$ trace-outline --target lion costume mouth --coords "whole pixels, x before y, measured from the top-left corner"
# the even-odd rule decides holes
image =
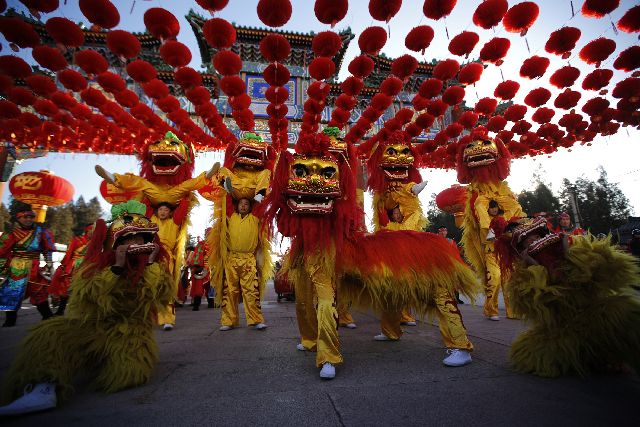
[[[289,195],[287,202],[288,206],[293,213],[304,214],[318,214],[322,215],[330,213],[333,211],[334,197],[306,194],[304,195]]]
[[[241,141],[233,152],[233,155],[235,163],[238,164],[262,167],[265,163],[266,153],[266,147],[256,147],[258,146],[243,144]]]
[[[154,173],[158,175],[173,175],[177,173],[181,165],[185,163],[185,157],[181,153],[174,151],[151,151],[152,168]]]
[[[392,180],[402,180],[408,178],[409,174],[409,166],[407,165],[383,164],[380,165],[386,177]]]
[[[472,168],[489,165],[495,163],[498,157],[498,152],[497,147],[493,141],[487,140],[477,140],[468,144],[466,148],[464,149],[463,160],[468,167]]]

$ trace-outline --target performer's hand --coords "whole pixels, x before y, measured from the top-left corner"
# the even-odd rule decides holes
[[[416,195],[418,195],[426,186],[427,185],[427,181],[423,181],[423,182],[416,184],[412,186],[412,192]]]
[[[254,196],[254,200],[259,203],[263,201],[264,197],[262,194],[258,193]]]
[[[116,249],[115,254],[116,252],[115,264],[113,265],[119,267],[123,267],[125,266],[126,258],[126,254],[128,249],[130,245],[129,244],[125,244],[123,245],[119,245]]]
[[[206,174],[206,178],[209,179],[215,175],[218,171],[220,168],[220,162],[216,162]]]
[[[155,260],[160,250],[160,245],[159,245],[156,243],[154,243],[154,249],[151,253],[147,262],[148,266],[149,265],[155,262]]]
[[[95,168],[96,173],[106,181],[111,184],[115,184],[115,176],[99,165],[96,165]]]

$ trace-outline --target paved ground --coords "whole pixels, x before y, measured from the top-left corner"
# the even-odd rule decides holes
[[[512,373],[508,366],[509,344],[523,327],[519,321],[507,320],[493,322],[483,319],[480,307],[465,305],[461,307],[469,334],[475,346],[473,364],[460,368],[447,368],[440,363],[444,355],[438,328],[426,322],[408,329],[400,342],[375,342],[371,338],[380,331],[376,317],[366,313],[354,313],[359,328],[354,330],[340,329],[345,363],[338,368],[335,381],[319,380],[313,354],[296,351],[297,337],[294,304],[289,302],[277,303],[272,293],[262,308],[270,328],[263,332],[242,328],[226,332],[218,332],[219,309],[205,309],[195,313],[186,307],[178,310],[178,326],[171,332],[157,331],[161,355],[154,379],[145,386],[109,395],[90,390],[80,381],[75,397],[55,411],[2,421],[2,425],[95,425],[99,426],[178,425],[225,425],[394,426],[571,426],[638,425],[636,409],[640,396],[640,379],[632,375],[597,376],[585,379],[575,378],[545,379]],[[29,327],[40,320],[35,309],[24,309],[19,314],[19,327],[0,329],[0,372],[3,376],[16,352],[18,343]]]

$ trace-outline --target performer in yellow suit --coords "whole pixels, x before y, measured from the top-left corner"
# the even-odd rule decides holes
[[[224,268],[225,279],[222,293],[221,320],[220,331],[227,331],[238,325],[238,307],[240,291],[242,294],[244,306],[248,326],[252,326],[258,330],[264,330],[267,326],[264,322],[260,304],[260,287],[257,275],[259,271],[256,258],[260,237],[260,223],[257,217],[251,214],[251,201],[243,198],[238,201],[237,211],[228,220],[228,251]]]

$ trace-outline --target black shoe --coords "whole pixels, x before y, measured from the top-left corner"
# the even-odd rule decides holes
[[[17,317],[17,311],[6,311],[5,314],[5,321],[2,325],[2,327],[13,327],[16,325]]]
[[[69,298],[61,297],[60,300],[57,311],[56,311],[54,315],[57,316],[63,316],[65,312],[66,306]]]
[[[202,297],[200,296],[196,296],[195,298],[194,296],[192,303],[193,307],[192,310],[195,311],[199,311],[199,308],[201,304],[201,301]]]
[[[49,301],[45,301],[45,302],[38,304],[36,307],[39,312],[42,316],[42,320],[46,320],[52,317],[53,316],[53,312],[52,312],[48,302]]]
[[[457,299],[457,303],[460,304],[465,304],[464,301],[463,301],[459,299]]]

